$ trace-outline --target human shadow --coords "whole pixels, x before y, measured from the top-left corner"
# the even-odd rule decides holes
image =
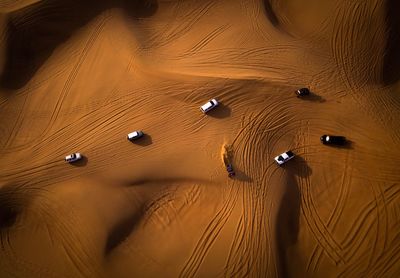
[[[251,182],[254,180],[250,177],[244,172],[240,170],[236,170],[235,168],[235,176],[232,177],[232,179],[238,180],[244,182]]]
[[[286,175],[287,179],[285,184],[283,184],[283,188],[284,192],[278,209],[276,227],[277,252],[280,277],[289,277],[288,271],[290,263],[287,256],[287,250],[297,242],[299,230],[299,223],[301,204],[301,191],[297,180],[307,178],[312,174],[312,170],[302,156],[296,156],[285,166]]]
[[[82,155],[82,158],[79,160],[75,162],[69,164],[75,167],[82,167],[86,166],[88,162],[88,158],[86,156]]]
[[[48,0],[38,2],[29,6],[13,12],[8,15],[6,26],[6,32],[7,36],[5,48],[5,61],[3,71],[0,77],[0,88],[14,90],[22,87],[28,82],[51,55],[56,47],[68,40],[74,33],[78,29],[84,26],[92,19],[107,9],[115,7],[122,7],[126,14],[134,18],[148,17],[155,13],[158,7],[157,0],[119,0],[115,1],[109,0],[91,0],[79,1],[57,0]]]
[[[385,85],[389,85],[397,82],[400,78],[400,50],[399,52],[400,44],[400,21],[398,18],[398,12],[400,9],[400,2],[396,0],[386,0],[386,17],[385,17],[387,24],[386,30],[388,35],[385,42],[386,47],[385,52],[383,64],[383,81]]]
[[[230,116],[231,114],[231,108],[225,105],[220,103],[216,108],[208,112],[207,111],[207,116],[209,116],[215,118],[226,118]]]
[[[275,233],[276,231],[277,257],[277,261],[279,268],[279,277],[289,277],[288,269],[291,263],[288,260],[288,255],[287,253],[288,249],[296,243],[298,239],[300,210],[301,202],[301,193],[294,174],[292,173],[288,173],[286,183],[282,185],[284,193],[279,205],[276,218]]]
[[[142,137],[135,140],[131,141],[132,144],[141,146],[145,147],[143,146],[148,146],[152,144],[153,143],[152,138],[149,134],[143,134],[143,136]]]

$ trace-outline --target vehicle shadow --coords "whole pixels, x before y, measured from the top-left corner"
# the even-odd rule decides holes
[[[321,96],[314,93],[315,92],[310,91],[310,94],[305,96],[299,97],[297,98],[300,98],[306,101],[317,102],[318,102],[322,103],[326,101],[326,99]]]
[[[86,166],[88,162],[88,158],[86,156],[82,155],[82,158],[79,160],[75,162],[69,164],[75,167],[82,167]]]
[[[304,178],[308,177],[312,174],[312,170],[308,165],[308,164],[305,159],[301,156],[295,156],[291,162],[293,163],[288,162],[288,166],[287,168],[291,174]]]
[[[133,18],[137,18],[148,17],[154,14],[158,8],[157,0],[119,0],[115,1],[105,0],[90,0],[80,1],[58,0],[51,1],[40,1],[21,9],[8,14],[5,31],[7,35],[4,47],[5,58],[3,71],[0,77],[0,88],[12,90],[18,89],[24,86],[34,75],[37,71],[47,60],[52,54],[56,47],[68,40],[74,33],[78,29],[89,23],[94,18],[104,11],[111,8],[118,7],[122,7],[124,12],[129,16]]]
[[[286,170],[289,174],[303,178],[308,177],[312,174],[312,170],[308,165],[306,161],[302,156],[296,155],[294,158],[282,165],[278,167],[280,167]]]
[[[207,113],[207,117],[208,116],[215,118],[226,118],[230,116],[231,114],[231,108],[225,105],[220,103],[217,107]]]
[[[140,138],[136,140],[130,141],[135,145],[143,146],[148,146],[152,144],[153,143],[152,138],[151,136],[147,134],[142,134],[144,135]]]
[[[354,142],[350,140],[346,140],[346,143],[342,145],[337,145],[331,144],[333,145],[327,144],[323,145],[331,148],[346,149],[354,149]]]

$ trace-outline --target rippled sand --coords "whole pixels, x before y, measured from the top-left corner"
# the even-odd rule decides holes
[[[400,250],[400,23],[396,1],[295,0],[145,1],[27,1],[0,1],[0,277],[398,277]],[[323,134],[344,135],[351,141],[346,147],[323,146],[318,139]],[[278,167],[272,158],[290,148],[298,156],[283,167]],[[215,96],[222,104],[207,115],[200,113],[199,106]],[[86,158],[73,166],[64,162],[64,155],[80,151]],[[134,143],[126,141],[126,134],[139,128],[147,135]],[[307,86],[313,93],[305,99],[295,98],[294,89]],[[224,164],[233,163],[236,178],[228,179]]]

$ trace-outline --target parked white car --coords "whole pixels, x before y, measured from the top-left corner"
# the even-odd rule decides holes
[[[82,155],[79,153],[73,153],[71,154],[66,156],[65,159],[66,162],[71,163],[75,162],[81,159],[82,159]]]
[[[289,151],[282,153],[282,154],[275,157],[275,161],[276,161],[278,165],[281,165],[285,163],[293,158],[294,158],[295,154],[291,151]]]
[[[139,131],[134,131],[128,134],[127,137],[128,140],[131,141],[135,140],[143,136],[145,134],[142,131],[138,130]]]
[[[219,103],[218,102],[216,99],[212,99],[200,107],[200,110],[204,113],[206,113],[218,106]]]

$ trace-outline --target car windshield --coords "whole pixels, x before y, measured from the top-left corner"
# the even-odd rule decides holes
[[[278,158],[279,161],[284,161],[284,158],[280,155]]]
[[[71,154],[71,158],[75,158],[76,155],[75,154]]]

